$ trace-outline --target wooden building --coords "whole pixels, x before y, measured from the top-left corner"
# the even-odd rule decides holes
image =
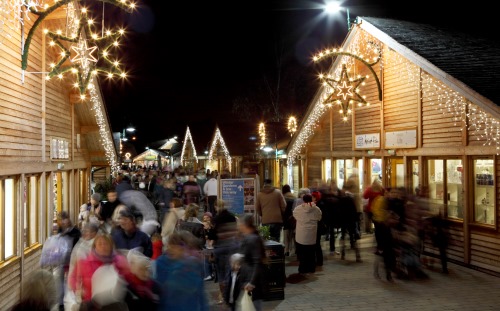
[[[147,150],[138,155],[132,159],[133,166],[147,168],[152,166],[165,168],[171,163],[171,159],[167,153],[157,150],[151,149],[147,149]]]
[[[5,7],[10,1],[0,2],[0,9],[3,18],[0,31],[0,274],[0,310],[5,310],[17,302],[20,296],[20,285],[27,274],[40,266],[40,256],[43,243],[53,232],[56,213],[67,211],[75,224],[81,205],[89,201],[92,170],[104,172],[106,176],[111,176],[111,167],[116,167],[117,156],[104,101],[100,92],[98,76],[92,76],[84,97],[74,88],[72,79],[46,79],[50,66],[59,56],[59,52],[49,46],[49,38],[43,34],[43,29],[65,29],[67,18],[66,10],[62,8],[53,11],[51,15],[45,17],[31,37],[26,70],[21,69],[22,59],[21,48],[28,32],[38,20],[36,16],[24,20],[23,29],[18,28],[19,21],[14,18],[19,12],[10,11]],[[4,18],[11,13],[12,19]]]
[[[412,192],[417,188],[428,188],[432,210],[436,213],[440,211],[453,223],[450,229],[451,239],[448,251],[450,260],[474,268],[500,274],[500,239],[498,215],[499,207],[499,187],[496,180],[500,173],[498,157],[500,142],[500,84],[500,46],[497,42],[430,26],[388,19],[367,17],[358,19],[340,48],[323,51],[313,58],[319,63],[325,62],[327,69],[320,77],[323,83],[319,89],[287,150],[289,163],[288,176],[295,187],[311,186],[318,181],[335,180],[340,187],[351,174],[359,174],[361,191],[375,178],[381,178],[385,187],[404,187]],[[438,253],[429,245],[425,245],[431,253]]]

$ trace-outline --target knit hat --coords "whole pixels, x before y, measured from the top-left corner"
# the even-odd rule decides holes
[[[213,217],[212,213],[210,212],[205,212],[203,216],[207,216],[211,218]]]

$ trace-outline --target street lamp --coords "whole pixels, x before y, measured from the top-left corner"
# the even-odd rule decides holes
[[[351,27],[350,20],[350,16],[349,9],[341,6],[340,2],[335,1],[331,1],[331,2],[326,3],[324,7],[324,11],[328,14],[333,14],[341,11],[344,9],[346,10],[347,16],[347,27],[349,31]]]

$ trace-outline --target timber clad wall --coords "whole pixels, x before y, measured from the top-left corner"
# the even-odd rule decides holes
[[[41,156],[41,112],[40,108],[41,88],[41,75],[37,74],[26,74],[24,86],[20,84],[21,76],[20,34],[13,34],[11,38],[5,38],[0,46],[0,100],[1,104],[0,111],[0,160],[19,160],[21,157],[27,161],[31,160],[35,161],[39,161]],[[33,62],[27,71],[40,71],[40,56],[41,52],[40,47],[41,40],[38,36],[33,43]],[[27,27],[31,27],[32,21],[29,21]]]
[[[307,177],[299,187],[309,187],[314,181],[322,178],[322,161],[326,158],[368,158],[364,151],[353,150],[353,134],[380,133],[381,141],[380,149],[374,148],[375,157],[381,157],[386,166],[388,154],[384,147],[384,133],[388,131],[412,129],[417,129],[417,148],[395,149],[396,156],[420,157],[419,182],[425,185],[429,182],[427,163],[428,158],[455,158],[464,160],[463,192],[464,201],[463,206],[467,215],[463,221],[452,219],[449,232],[448,258],[466,265],[500,273],[500,162],[495,149],[487,144],[484,133],[485,124],[477,122],[476,126],[462,123],[460,115],[454,109],[462,107],[463,102],[455,92],[445,87],[438,81],[432,80],[425,71],[415,65],[401,55],[390,59],[390,53],[397,53],[385,47],[384,56],[389,58],[385,60],[382,75],[380,65],[373,66],[382,84],[383,101],[378,101],[378,91],[374,77],[365,80],[366,85],[359,88],[371,106],[354,107],[354,112],[347,122],[342,121],[342,116],[339,112],[339,107],[335,105],[324,113],[314,134],[307,145],[304,173]],[[474,223],[474,190],[475,180],[473,164],[474,156],[494,157],[496,168],[496,222],[494,226]],[[438,256],[439,252],[430,241],[425,240],[425,251]],[[369,71],[359,66],[354,71],[365,76]],[[473,102],[464,113],[477,106]],[[294,174],[294,186],[300,178]],[[330,118],[333,118],[333,127],[330,131]],[[443,209],[444,202],[436,205]],[[436,90],[426,89],[437,85]],[[330,150],[330,138],[332,142],[333,150]],[[446,105],[453,106],[449,112]]]
[[[405,79],[401,79],[401,72],[405,70],[406,66],[403,62],[395,66],[384,67],[383,85],[384,89],[383,94],[383,110],[384,128],[385,130],[408,129],[416,129],[418,125],[418,93],[416,88]]]
[[[333,112],[333,151],[343,151],[352,150],[352,120],[351,118],[346,122],[342,120],[342,116],[338,111],[338,107],[333,107],[334,111]],[[317,178],[321,178],[321,174],[320,176]]]
[[[438,107],[438,96],[437,94],[431,97],[424,97],[422,105],[422,131],[423,147],[439,147],[446,146],[450,147],[455,146],[462,146],[462,131],[459,123],[454,122],[448,114],[444,114]]]
[[[322,166],[322,158],[311,156],[316,152],[326,151],[330,151],[330,115],[327,111],[322,118],[319,126],[318,126],[313,138],[307,150],[307,160],[308,180],[308,184],[311,185],[315,179],[320,179],[322,174],[321,170]]]
[[[69,211],[74,222],[81,204],[88,200],[88,188],[91,164],[97,163],[90,158],[101,158],[102,174],[110,175],[110,169],[106,159],[95,115],[90,101],[70,102],[70,93],[73,89],[69,80],[60,80],[56,78],[46,81],[41,73],[47,70],[42,67],[42,59],[45,52],[46,67],[57,58],[58,49],[42,47],[42,29],[53,24],[45,25],[36,31],[30,46],[28,66],[23,83],[21,83],[21,37],[20,30],[13,31],[3,28],[11,34],[11,38],[5,37],[0,44],[0,177],[11,175],[20,194],[23,179],[27,181],[28,176],[37,176],[36,189],[37,194],[31,197],[30,216],[34,215],[37,229],[37,237],[29,248],[24,248],[25,243],[23,234],[24,222],[22,215],[24,211],[24,196],[18,195],[15,201],[17,222],[13,232],[8,232],[9,238],[13,238],[18,249],[14,250],[14,256],[0,260],[0,310],[6,310],[19,300],[20,294],[20,283],[29,273],[39,268],[42,244],[52,231],[53,210],[56,196],[63,209]],[[66,166],[62,171],[56,168],[61,161],[50,161],[50,140],[57,137],[69,140],[70,159],[63,162]],[[53,177],[60,174],[61,178],[57,193],[54,190],[55,183]],[[25,21],[25,32],[29,31],[33,23],[34,19]],[[79,173],[84,170],[88,173],[80,180]],[[80,148],[76,145],[77,134],[80,134]],[[43,154],[43,143],[45,143],[45,154]],[[42,126],[45,119],[45,133]],[[0,230],[5,230],[0,224]]]
[[[368,106],[364,105],[361,107],[356,106],[354,109],[354,118],[356,134],[369,133],[380,133],[381,129],[380,117],[381,109],[381,105],[378,96],[378,89],[373,77],[366,80],[366,85],[362,87],[363,94],[366,94],[366,101],[371,104]],[[359,69],[361,75],[371,74],[368,69],[364,68]],[[381,67],[377,64],[374,68],[375,72],[379,72]]]

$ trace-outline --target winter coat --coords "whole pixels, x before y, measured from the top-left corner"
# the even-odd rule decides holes
[[[92,300],[92,277],[95,271],[106,263],[101,260],[92,250],[88,257],[84,259],[80,259],[77,263],[74,270],[69,274],[68,281],[68,286],[75,292],[79,289],[81,284],[83,302]],[[111,264],[117,269],[118,274],[122,276],[128,283],[134,286],[134,279],[129,267],[127,259],[123,255],[113,252]]]
[[[112,238],[115,244],[116,249],[121,249],[130,250],[136,248],[142,248],[142,252],[146,257],[151,257],[153,252],[151,238],[144,232],[138,229],[133,233],[131,235],[127,235],[121,227],[116,227],[112,232]]]
[[[282,214],[284,213],[286,206],[286,202],[282,192],[269,185],[265,185],[259,193],[256,200],[255,205],[255,210],[258,215],[262,217],[262,224],[283,223],[283,218]]]
[[[164,218],[162,225],[162,229],[161,233],[164,245],[165,243],[166,245],[168,241],[168,237],[176,228],[178,221],[184,217],[185,210],[183,208],[177,207],[173,207],[175,208],[171,208]]]
[[[257,233],[245,235],[241,241],[239,252],[244,256],[243,259],[241,269],[241,274],[243,286],[249,283],[256,287],[252,290],[252,300],[259,300],[264,298],[264,292],[266,292],[265,272],[264,267],[265,251],[264,244],[261,237]]]
[[[163,311],[171,310],[180,311],[209,311],[209,305],[207,300],[206,293],[202,276],[202,262],[197,259],[189,257],[178,259],[174,259],[163,253],[158,259],[153,262],[154,268],[154,278],[160,285],[161,291],[159,308],[156,310]]]
[[[317,233],[317,229],[318,221],[321,220],[322,214],[321,210],[313,203],[303,203],[295,208],[293,211],[293,215],[297,221],[296,228],[295,239],[297,243],[304,245],[312,245],[316,244]]]
[[[364,209],[364,211],[370,213],[372,212],[371,207],[372,203],[376,197],[380,195],[384,195],[384,191],[374,191],[370,185],[369,187],[367,187],[363,194],[363,198],[368,200],[368,201]]]
[[[283,225],[283,229],[287,230],[291,230],[295,229],[295,220],[293,217],[293,206],[296,199],[296,197],[291,193],[287,193],[283,196],[285,197],[286,205],[285,210],[283,214],[283,221],[284,221]]]

